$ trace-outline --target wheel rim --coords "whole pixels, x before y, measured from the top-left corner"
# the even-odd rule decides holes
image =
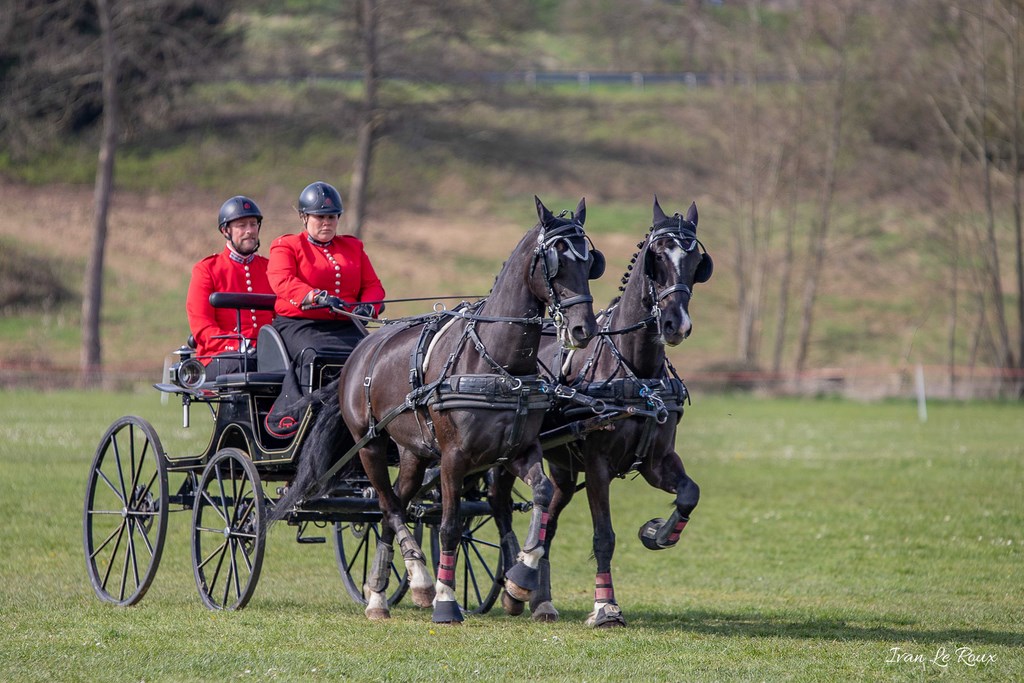
[[[362,590],[371,569],[380,533],[379,525],[375,522],[338,522],[334,524],[335,538],[335,554],[340,575],[347,593],[355,602],[366,605],[367,601]],[[396,551],[396,555],[391,564],[389,584],[388,605],[392,606],[399,602],[408,590],[408,574],[400,553]],[[422,541],[422,523],[418,522],[412,528],[413,535],[419,545]]]
[[[212,609],[238,610],[244,607],[251,598],[260,575],[265,547],[265,501],[258,474],[251,460],[238,449],[228,448],[218,452],[206,467],[200,481],[194,507],[192,533],[193,537],[192,556],[194,573],[200,595],[205,605]]]
[[[481,614],[488,612],[495,603],[502,588],[500,578],[503,574],[503,562],[496,524],[491,516],[465,518],[456,563],[456,593],[459,603],[466,613]],[[437,525],[431,525],[431,553],[435,575],[440,559],[441,545]]]
[[[101,440],[93,460],[88,480],[83,517],[83,536],[87,569],[94,591],[102,600],[123,606],[134,605],[142,599],[153,581],[162,553],[166,532],[168,505],[167,477],[163,448],[153,427],[141,418],[126,416],[112,424]]]

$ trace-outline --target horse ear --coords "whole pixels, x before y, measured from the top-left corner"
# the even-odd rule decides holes
[[[535,199],[538,217],[541,225],[548,225],[554,217],[552,213],[547,208],[539,198],[535,194]]]
[[[586,216],[586,212],[585,197],[582,197],[577,206],[574,213],[576,219],[579,224],[582,225],[585,223]]]
[[[687,212],[686,216],[686,220],[691,223],[696,227],[698,222],[698,215],[697,208],[695,202],[692,202]]]
[[[667,217],[664,212],[659,203],[656,194],[654,200],[652,225],[656,225],[665,220]]]

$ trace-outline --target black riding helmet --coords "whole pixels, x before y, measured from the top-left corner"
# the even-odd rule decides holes
[[[247,217],[256,217],[260,226],[262,223],[263,216],[259,208],[253,200],[247,197],[239,195],[231,198],[224,202],[219,211],[218,224],[218,229],[222,229],[230,222],[237,219]]]
[[[340,215],[344,210],[339,192],[331,185],[322,181],[316,181],[305,188],[299,196],[297,208],[300,214],[321,215]]]

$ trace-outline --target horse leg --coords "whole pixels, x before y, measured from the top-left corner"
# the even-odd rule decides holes
[[[377,542],[375,555],[367,581],[362,588],[367,604],[364,613],[368,619],[375,620],[387,619],[391,616],[385,592],[389,583],[391,563],[394,555],[393,540],[395,534],[386,534],[391,537],[385,540],[385,534],[382,532]]]
[[[669,451],[661,460],[657,466],[647,464],[639,470],[650,485],[675,494],[675,508],[668,520],[661,518],[655,518],[642,525],[638,534],[643,545],[650,550],[659,550],[674,546],[678,541],[681,533],[687,524],[691,513],[698,503],[700,494],[699,486],[686,474],[680,457],[673,451]]]
[[[596,561],[595,594],[594,609],[585,621],[587,626],[597,628],[620,627],[627,625],[615,598],[611,572],[611,562],[615,549],[616,541],[611,519],[609,496],[610,477],[605,460],[594,457],[585,457],[587,494],[594,529],[593,548]]]
[[[452,453],[449,457],[442,456],[441,467],[441,481],[442,515],[441,522],[438,532],[441,549],[437,573],[432,621],[436,623],[461,623],[464,619],[455,591],[455,574],[457,553],[461,542],[463,526],[460,514],[460,500],[462,488],[466,474],[465,458]]]
[[[389,569],[394,552],[393,541],[397,535],[401,543],[404,537],[412,538],[405,524],[404,509],[391,484],[387,466],[386,449],[386,437],[379,437],[360,449],[359,456],[370,483],[378,493],[378,501],[382,514],[383,523],[368,581],[363,587],[364,596],[367,601],[366,616],[371,619],[387,619],[390,613],[385,592],[388,586],[390,575]]]
[[[571,469],[549,462],[550,477],[553,485],[553,492],[550,505],[544,556],[540,561],[539,567],[538,588],[534,591],[530,601],[531,613],[533,621],[553,622],[558,620],[559,614],[552,602],[550,564],[550,555],[554,537],[557,531],[558,520],[561,512],[569,503],[575,493],[576,477]]]
[[[531,598],[532,592],[539,587],[539,570],[540,562],[544,555],[550,504],[553,491],[553,484],[544,474],[542,464],[542,454],[539,443],[535,440],[520,457],[505,463],[507,467],[532,488],[533,504],[530,526],[522,549],[518,554],[516,564],[505,572],[505,589],[512,598],[525,602]]]
[[[431,607],[435,595],[433,581],[427,568],[424,554],[407,527],[403,527],[398,536],[399,544],[408,575],[413,604],[418,607]],[[408,509],[408,505],[422,485],[424,473],[428,462],[403,448],[400,451],[400,464],[398,477],[394,487],[403,511]]]
[[[494,521],[499,534],[502,563],[502,567],[510,567],[515,563],[520,550],[519,542],[513,530],[512,519],[512,503],[511,494],[515,476],[504,467],[494,467],[487,473],[488,487],[488,497]],[[512,598],[504,589],[501,594],[502,608],[509,616],[517,616],[523,613],[525,605],[523,601]]]

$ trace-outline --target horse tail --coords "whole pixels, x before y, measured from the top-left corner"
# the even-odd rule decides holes
[[[283,495],[275,502],[268,515],[268,524],[284,519],[300,502],[321,494],[325,487],[317,482],[329,468],[335,458],[337,445],[340,441],[341,432],[345,426],[341,415],[338,386],[339,380],[335,380],[302,400],[314,404],[315,420],[305,440],[296,456],[296,473]]]

